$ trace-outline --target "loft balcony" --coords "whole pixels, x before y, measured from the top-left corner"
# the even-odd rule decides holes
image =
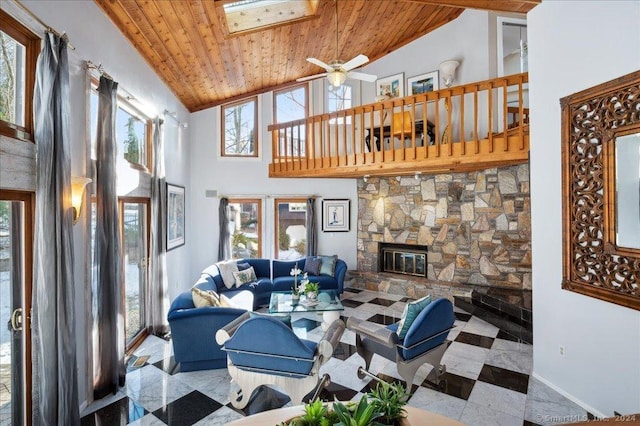
[[[356,107],[332,113],[314,116],[301,120],[270,125],[272,149],[272,161],[269,167],[269,177],[296,177],[337,178],[411,174],[418,172],[433,173],[449,171],[464,172],[527,162],[529,157],[528,73],[523,73]]]

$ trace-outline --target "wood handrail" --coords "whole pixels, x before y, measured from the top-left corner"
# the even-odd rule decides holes
[[[528,154],[528,134],[529,110],[526,105],[528,74],[523,73],[370,104],[362,105],[345,110],[322,114],[285,123],[270,124],[268,128],[272,135],[272,161],[269,175],[286,177],[292,174],[310,176],[324,173],[337,176],[345,175],[383,174],[392,169],[405,168],[409,162],[413,168],[427,171],[434,165],[443,166],[474,162],[473,158],[482,155],[500,154],[494,161],[506,162],[511,161],[521,162]]]

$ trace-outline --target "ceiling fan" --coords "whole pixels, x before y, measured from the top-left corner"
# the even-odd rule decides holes
[[[335,87],[341,86],[348,77],[351,78],[370,82],[374,82],[377,78],[375,75],[353,71],[352,70],[363,65],[370,60],[365,54],[360,54],[346,62],[337,59],[328,64],[316,58],[307,58],[308,62],[324,68],[326,72],[305,77],[299,78],[295,81],[306,81],[326,76],[330,83]],[[336,36],[336,58],[338,57],[339,50],[338,43],[338,11],[337,0],[334,0],[335,8]]]

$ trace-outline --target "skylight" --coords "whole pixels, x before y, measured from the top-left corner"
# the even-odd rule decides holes
[[[317,8],[318,0],[237,0],[223,3],[223,8],[227,23],[227,27],[230,34],[235,34],[259,30],[292,22],[310,18],[315,15]]]

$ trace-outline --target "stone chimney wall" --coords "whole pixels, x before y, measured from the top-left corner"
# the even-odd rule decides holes
[[[428,277],[424,280],[426,286],[431,281],[440,285],[448,282],[457,287],[467,284],[518,289],[531,289],[531,248],[529,164],[489,169],[476,172],[394,177],[370,178],[358,181],[358,234],[357,251],[359,280],[382,275],[378,273],[378,241],[427,245],[429,249],[428,260]],[[362,287],[375,287],[376,283],[357,283]]]

